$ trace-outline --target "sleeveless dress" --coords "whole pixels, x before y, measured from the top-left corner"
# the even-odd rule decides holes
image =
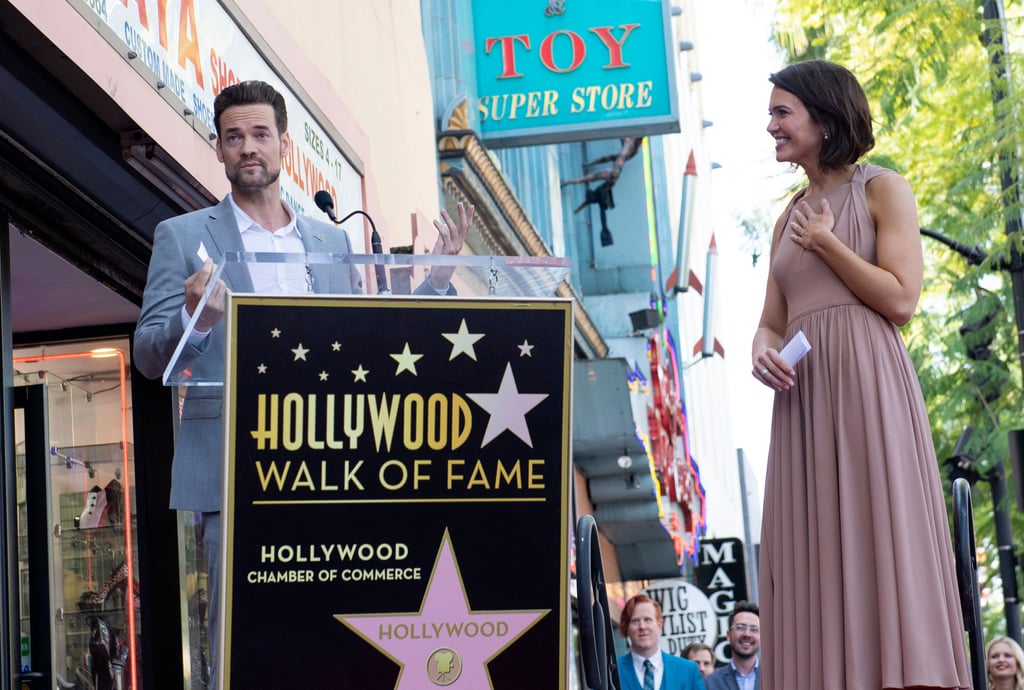
[[[772,257],[772,276],[788,301],[787,340],[802,329],[813,349],[796,367],[795,387],[775,394],[769,459],[767,464],[760,562],[763,690],[875,690],[916,687],[969,689],[970,679],[948,519],[929,423],[917,375],[895,324],[862,303],[815,253],[801,249],[784,230]],[[805,198],[817,210],[827,197],[836,218],[834,234],[866,261],[877,263],[874,224],[868,209],[865,186],[871,178],[893,172],[873,165],[858,165],[850,183]],[[787,212],[806,190],[795,195]]]

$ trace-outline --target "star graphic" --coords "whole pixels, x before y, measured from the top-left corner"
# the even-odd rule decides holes
[[[517,346],[520,351],[520,357],[532,357],[532,350],[535,346],[528,343],[528,340],[524,339],[523,343]]]
[[[267,371],[267,366],[263,363],[262,363],[258,365],[257,369],[259,374],[265,374]]]
[[[341,347],[341,343],[334,341],[331,346],[333,351],[338,352],[336,351],[340,351]]]
[[[525,415],[547,397],[549,394],[519,394],[510,363],[508,362],[497,394],[476,393],[467,393],[467,396],[485,410],[490,416],[481,446],[486,445],[505,430],[511,431],[532,448],[532,442],[526,422]]]
[[[306,361],[306,354],[310,351],[303,347],[302,343],[299,343],[297,348],[293,348],[291,351],[293,352],[295,356],[293,361],[301,360]]]
[[[318,376],[320,381],[324,382],[328,380],[329,374],[325,371],[321,371]]]
[[[356,370],[351,370],[351,372],[354,376],[354,382],[362,382],[366,383],[367,381],[366,377],[369,372],[369,370],[363,368],[361,364]]]
[[[449,690],[474,690],[493,687],[486,665],[551,610],[476,612],[470,606],[456,558],[446,529],[420,609],[417,613],[374,615],[334,615],[337,619],[402,667],[395,690],[417,690],[442,684]],[[439,669],[431,667],[431,658],[440,647],[452,650],[461,660],[462,671],[453,682],[437,683]]]
[[[389,355],[399,363],[395,372],[396,376],[403,371],[410,371],[415,377],[417,374],[415,362],[424,356],[421,354],[412,354],[408,342],[406,342],[402,353]]]
[[[280,329],[276,328],[275,328],[271,330],[271,334],[273,338],[279,338],[281,333]]]
[[[473,345],[482,338],[484,337],[484,333],[469,333],[465,319],[462,319],[459,331],[455,333],[442,333],[442,336],[453,344],[452,350],[448,361],[454,360],[460,354],[465,354],[475,361],[477,359]]]

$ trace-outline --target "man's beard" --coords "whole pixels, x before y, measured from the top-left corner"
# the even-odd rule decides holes
[[[252,190],[260,190],[265,188],[276,182],[279,178],[280,174],[280,169],[273,171],[269,171],[261,165],[259,174],[255,178],[248,175],[243,175],[243,165],[246,163],[241,161],[228,178],[232,185],[239,189]]]
[[[757,656],[759,649],[755,647],[752,653],[747,653],[739,651],[736,647],[732,646],[732,655],[737,658],[744,659],[749,659],[754,658]]]

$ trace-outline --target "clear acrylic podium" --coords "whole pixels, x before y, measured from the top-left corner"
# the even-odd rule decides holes
[[[187,325],[162,378],[165,386],[223,386],[223,376],[197,376],[182,356],[201,316],[213,287],[220,278],[233,277],[232,284],[246,284],[251,267],[269,264],[284,265],[307,276],[307,294],[323,296],[332,293],[316,291],[316,275],[341,265],[357,266],[361,272],[367,267],[384,271],[389,290],[378,295],[422,299],[451,299],[434,295],[431,291],[416,292],[432,269],[447,267],[454,269],[451,281],[460,296],[507,298],[536,298],[551,297],[569,272],[572,263],[568,258],[516,256],[459,256],[399,254],[276,253],[263,252],[227,252],[216,266],[207,290]]]

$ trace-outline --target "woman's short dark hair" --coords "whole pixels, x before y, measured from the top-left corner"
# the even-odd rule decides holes
[[[822,143],[818,163],[822,170],[835,170],[855,163],[874,146],[875,141],[869,105],[863,89],[853,74],[843,66],[823,60],[811,60],[792,64],[771,75],[769,79],[775,86],[796,96],[807,109],[813,121],[822,126],[827,137]]]
[[[287,113],[286,106],[283,96],[279,93],[268,83],[257,80],[250,80],[231,85],[221,90],[214,100],[214,116],[216,132],[219,138],[221,133],[220,117],[226,109],[233,106],[250,105],[271,105],[274,111],[275,121],[279,135],[287,132]]]

